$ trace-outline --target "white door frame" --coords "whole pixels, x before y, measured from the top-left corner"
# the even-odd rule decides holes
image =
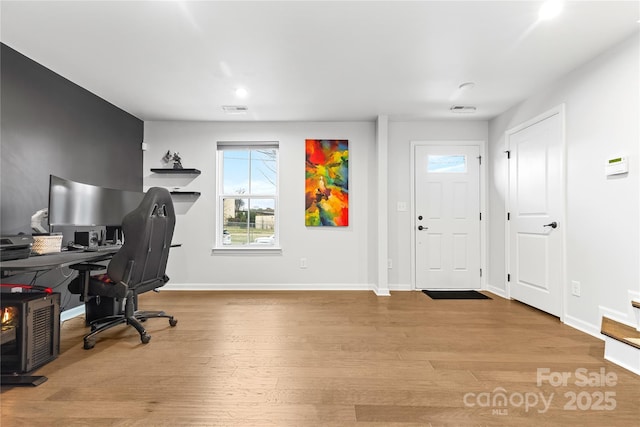
[[[416,190],[415,180],[416,176],[415,167],[415,151],[417,146],[459,146],[463,145],[472,146],[478,146],[481,158],[480,175],[480,209],[482,216],[482,221],[480,221],[480,266],[482,273],[480,280],[481,289],[486,289],[486,278],[488,274],[486,261],[487,245],[487,231],[488,215],[486,203],[487,186],[487,167],[486,144],[486,140],[419,140],[415,141],[411,141],[410,164],[410,172],[411,178],[410,182],[411,200],[410,218],[411,224],[410,228],[411,262],[411,290],[418,290],[416,286],[416,238],[415,234],[416,226],[415,210],[416,198],[415,192]]]
[[[561,152],[563,157],[561,163],[561,186],[562,214],[559,223],[564,225],[557,230],[561,232],[562,249],[560,296],[561,300],[560,304],[561,310],[560,315],[560,319],[564,324],[567,300],[565,296],[567,291],[566,244],[567,213],[566,180],[566,133],[565,110],[565,104],[561,104],[541,114],[518,125],[510,129],[505,132],[505,154],[510,150],[509,142],[512,135],[526,128],[557,114],[559,115],[561,130]],[[509,274],[511,258],[510,229],[510,223],[505,216],[505,266],[506,272],[504,280],[507,298],[511,299],[511,286],[507,279],[506,274]],[[511,165],[507,162],[506,175],[506,193],[505,202],[506,212],[510,212],[510,171]]]

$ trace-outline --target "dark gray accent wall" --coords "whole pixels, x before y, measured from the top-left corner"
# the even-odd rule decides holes
[[[124,190],[139,191],[143,189],[142,158],[143,121],[124,111],[30,59],[5,44],[0,44],[0,229],[1,235],[31,234],[30,219],[35,212],[48,206],[49,174],[79,182]],[[66,310],[79,305],[78,297],[67,292],[67,284],[77,273],[65,268],[37,274],[24,274],[1,279],[3,283],[32,283],[51,287],[62,294],[61,309]]]
[[[48,205],[48,187],[50,174],[80,182],[124,190],[143,191],[142,163],[143,121],[120,109],[1,43],[0,60],[1,73],[0,90],[0,181],[0,232],[4,235],[30,232],[30,216]]]

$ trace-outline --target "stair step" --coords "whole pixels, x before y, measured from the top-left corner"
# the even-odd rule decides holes
[[[640,331],[639,331],[632,327],[609,318],[603,316],[602,320],[601,331],[602,334],[637,348],[640,349]]]
[[[632,300],[632,306],[636,308],[640,309],[640,301]]]

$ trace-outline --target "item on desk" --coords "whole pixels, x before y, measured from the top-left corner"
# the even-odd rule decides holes
[[[28,258],[31,252],[33,237],[26,235],[18,235],[16,236],[4,236],[0,237],[0,261],[4,261]]]
[[[76,231],[74,235],[74,243],[84,246],[88,248],[93,248],[98,246],[99,241],[98,232],[96,231],[79,231],[81,232]]]
[[[122,243],[121,241],[122,231],[120,226],[106,226],[105,233],[105,241],[108,242],[115,244]]]
[[[51,253],[61,252],[63,234],[58,235],[45,235],[33,236],[32,252],[39,255]]]
[[[47,233],[50,231],[42,224],[48,224],[48,209],[47,208],[37,211],[31,218],[31,227],[33,232],[40,233]]]

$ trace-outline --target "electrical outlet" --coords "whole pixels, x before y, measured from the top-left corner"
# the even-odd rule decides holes
[[[307,267],[307,259],[305,258],[300,258],[300,268],[302,269],[306,269]]]
[[[576,281],[572,281],[571,284],[571,291],[573,296],[581,297],[581,286],[580,282]]]

